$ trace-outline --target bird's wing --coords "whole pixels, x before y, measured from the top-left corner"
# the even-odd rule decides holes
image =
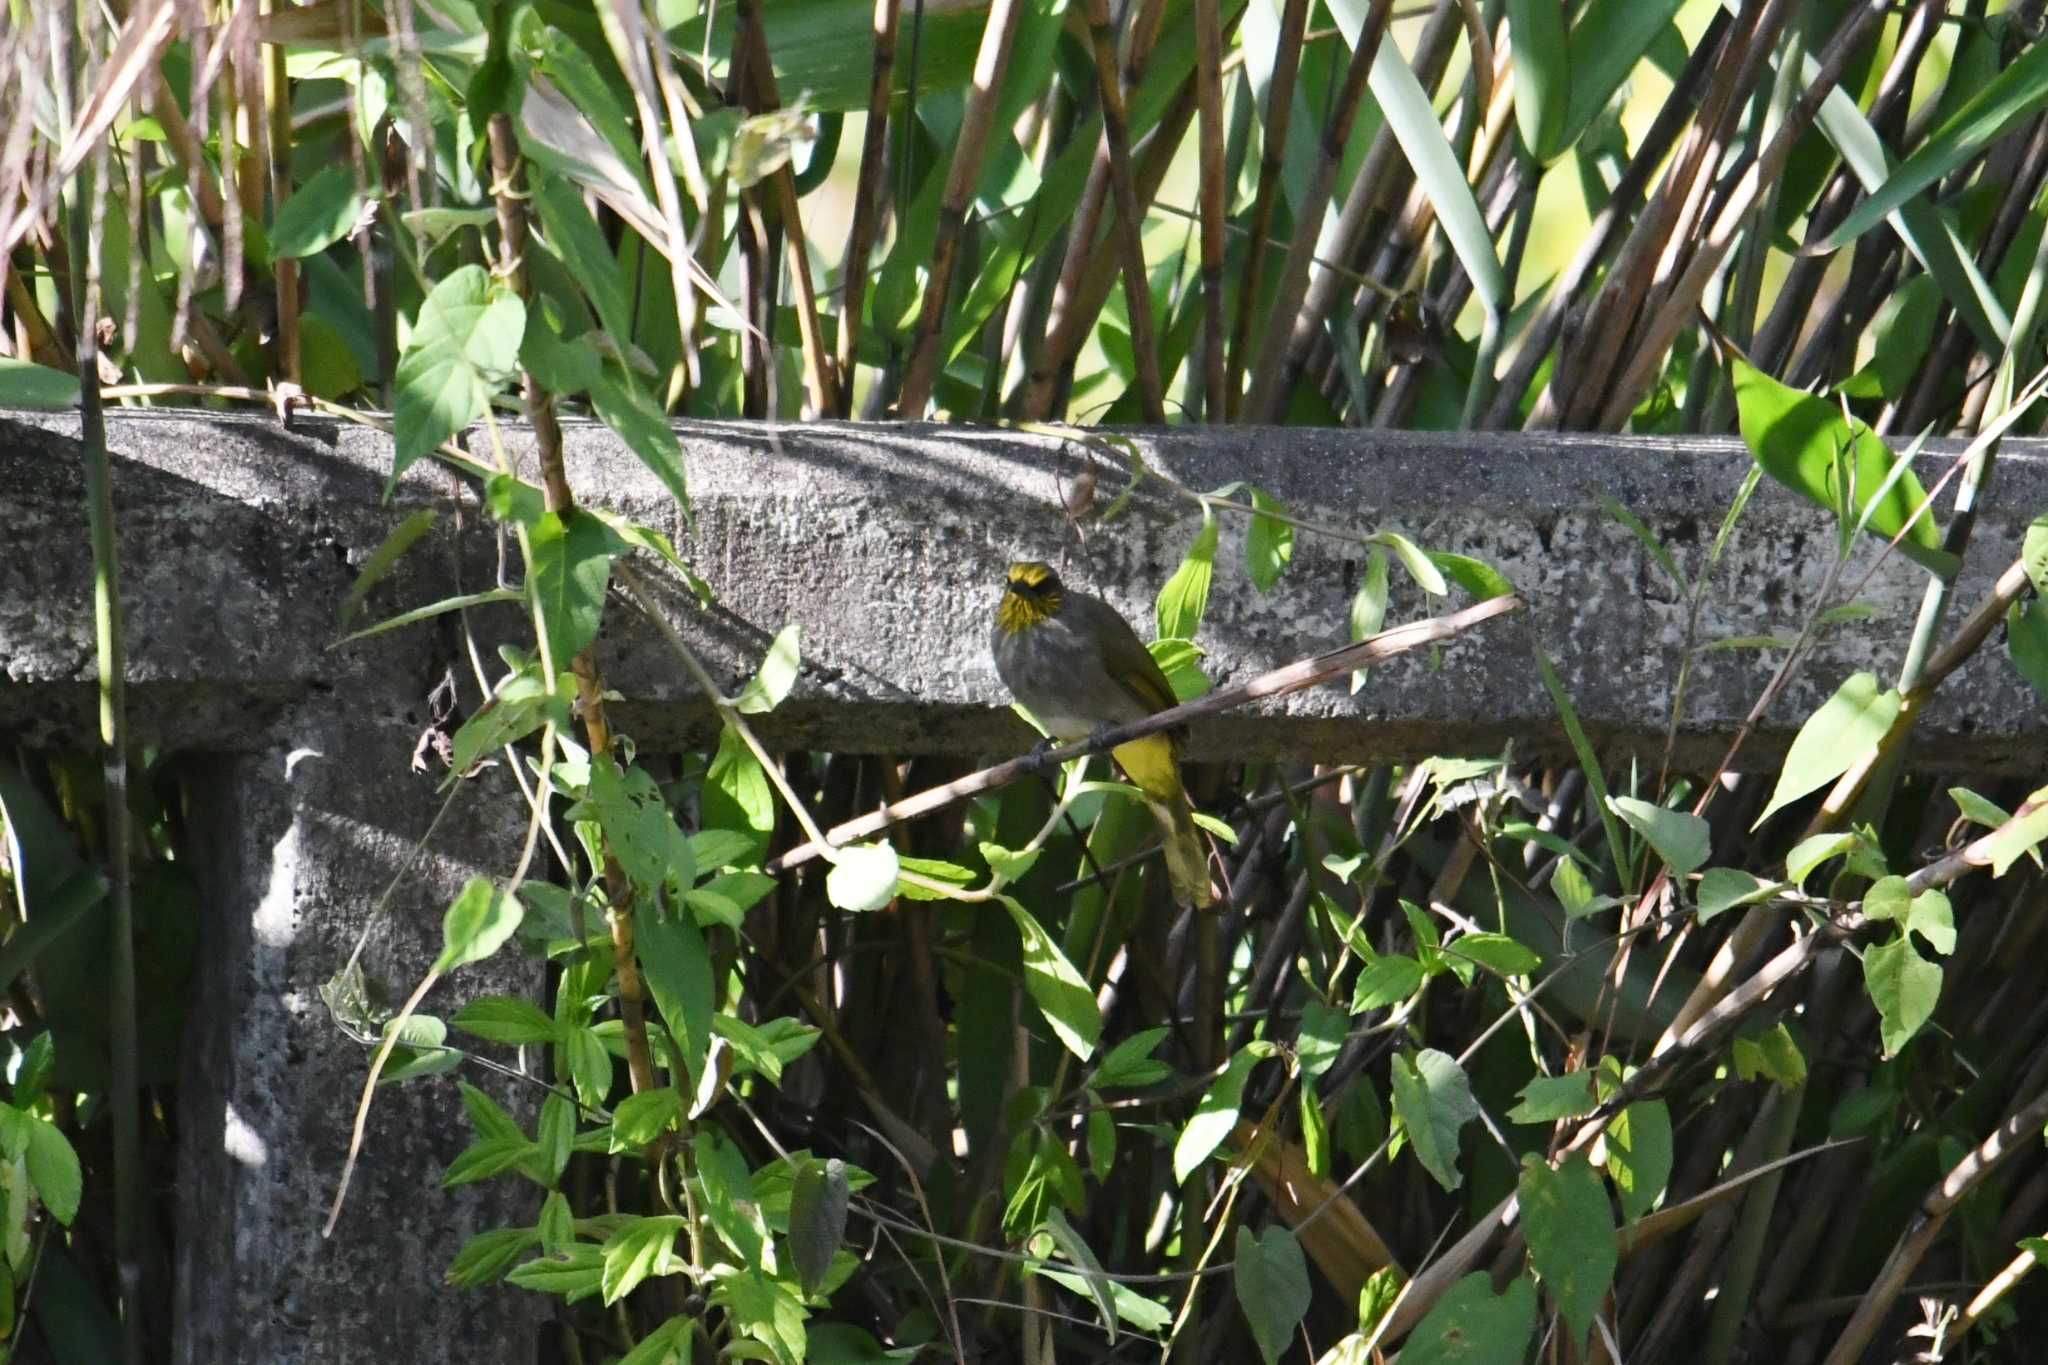
[[[1086,608],[1096,623],[1096,635],[1100,643],[1106,670],[1113,681],[1149,712],[1165,710],[1179,704],[1170,683],[1152,655],[1120,613],[1098,599],[1088,598]]]

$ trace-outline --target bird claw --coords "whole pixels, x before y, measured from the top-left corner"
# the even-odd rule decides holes
[[[1028,771],[1042,775],[1047,774],[1053,766],[1049,760],[1056,743],[1049,737],[1042,737],[1023,758]]]

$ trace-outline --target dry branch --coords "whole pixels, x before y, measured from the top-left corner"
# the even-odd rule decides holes
[[[1278,668],[1237,687],[1225,689],[1124,726],[1106,730],[1082,742],[1007,761],[890,804],[870,814],[842,824],[828,832],[827,841],[834,848],[1003,785],[1040,768],[1107,751],[1132,740],[1253,702],[1285,696],[1460,634],[1484,622],[1522,608],[1522,599],[1506,594],[1453,613],[1406,624],[1353,644]],[[769,872],[780,872],[822,856],[826,848],[812,840],[787,851],[766,865]]]

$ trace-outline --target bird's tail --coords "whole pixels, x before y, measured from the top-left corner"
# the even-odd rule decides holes
[[[1176,903],[1200,909],[1215,903],[1206,851],[1187,799],[1183,795],[1178,801],[1150,801],[1161,830],[1169,882]]]

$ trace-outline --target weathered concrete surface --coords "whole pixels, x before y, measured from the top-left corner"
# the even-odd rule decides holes
[[[187,802],[208,914],[179,1087],[180,1136],[174,1324],[177,1364],[352,1365],[363,1360],[428,1365],[533,1360],[544,1300],[514,1287],[454,1292],[442,1277],[469,1235],[496,1226],[533,1224],[540,1195],[524,1180],[498,1181],[441,1191],[440,1175],[472,1137],[451,1082],[439,1078],[380,1088],[346,1207],[332,1240],[320,1233],[343,1164],[368,1053],[333,1025],[319,991],[368,930],[362,965],[402,999],[441,948],[440,912],[469,875],[505,873],[517,858],[518,793],[499,770],[457,800],[421,861],[407,866],[441,803],[431,779],[409,772],[410,727],[333,721],[302,709],[284,722],[261,750],[201,757],[186,778]],[[530,960],[512,951],[456,973],[422,1007],[445,1018],[464,1001],[492,991],[533,995],[541,976]],[[531,1123],[533,1094],[471,1067],[459,1073]],[[385,913],[372,921],[372,909],[396,877],[399,884]]]
[[[853,750],[992,752],[1019,742],[986,655],[985,624],[1007,559],[1045,556],[1140,619],[1195,533],[1199,513],[1148,483],[1117,521],[1074,529],[1061,495],[1081,466],[1077,448],[1044,438],[928,426],[682,427],[696,520],[687,528],[658,485],[600,426],[569,425],[571,476],[582,497],[670,532],[720,595],[710,612],[674,600],[679,618],[723,678],[740,679],[786,620],[802,624],[806,668],[795,696],[765,727],[783,743]],[[1673,587],[1602,502],[1611,497],[1642,516],[1693,574],[1748,463],[1735,442],[1561,437],[1475,438],[1324,430],[1192,430],[1139,440],[1147,458],[1197,489],[1253,480],[1308,520],[1355,530],[1398,529],[1426,547],[1470,554],[1500,567],[1533,604],[1521,619],[1381,670],[1357,698],[1337,686],[1290,699],[1278,713],[1219,717],[1193,737],[1198,755],[1349,757],[1558,745],[1556,720],[1530,662],[1536,641],[1556,660],[1591,731],[1612,749],[1660,747],[1688,613]],[[119,412],[112,418],[138,732],[171,744],[231,750],[264,744],[275,719],[331,688],[393,723],[418,716],[420,698],[457,650],[444,622],[334,651],[334,608],[362,559],[400,517],[428,505],[455,521],[454,476],[423,464],[383,503],[388,441],[366,428],[306,419],[289,435],[267,418]],[[0,549],[0,720],[34,735],[90,733],[91,610],[79,480],[62,447],[0,425],[0,501],[17,536]],[[1360,546],[1301,533],[1281,589],[1261,597],[1242,571],[1244,525],[1228,515],[1203,642],[1218,678],[1239,678],[1340,641],[1366,556]],[[1791,632],[1815,603],[1833,538],[1821,514],[1767,482],[1754,499],[1700,613],[1699,639]],[[1920,727],[1922,759],[1948,768],[2031,769],[2048,755],[2048,713],[1994,648],[1953,679]],[[1878,619],[1835,629],[1768,720],[1748,758],[1764,763],[1850,670],[1894,671],[1925,575],[1897,559],[1864,592]],[[704,733],[706,713],[649,629],[614,608],[600,652],[624,728],[655,744]],[[2048,506],[2048,461],[2039,442],[2008,442],[1955,599],[1966,610],[2014,553],[2025,520]],[[1751,704],[1777,656],[1733,649],[1698,658],[1680,731],[1683,758],[1711,761]],[[438,531],[370,599],[371,618],[488,584],[497,564],[486,537],[459,557]],[[1434,610],[1396,569],[1391,622]],[[506,606],[472,614],[481,629],[518,633],[516,612]],[[1120,476],[1104,468],[1096,504],[1110,500]],[[1945,458],[1939,450],[1922,460],[1930,483]],[[43,431],[65,431],[69,419],[35,418]]]
[[[513,1360],[532,1350],[536,1296],[441,1293],[438,1277],[470,1231],[532,1217],[530,1192],[508,1181],[443,1195],[437,1176],[467,1136],[444,1084],[383,1093],[348,1211],[333,1242],[317,1233],[342,1160],[364,1052],[334,1030],[317,996],[437,804],[433,781],[406,768],[434,686],[451,670],[477,704],[453,616],[337,649],[337,609],[364,559],[402,517],[439,509],[439,525],[368,598],[366,621],[491,584],[498,569],[498,540],[455,475],[423,464],[384,502],[389,441],[366,428],[307,420],[288,433],[266,418],[121,411],[110,418],[137,738],[203,755],[187,791],[209,887],[204,963],[183,1085],[178,1308],[180,1361]],[[655,481],[599,427],[571,424],[571,477],[583,498],[669,532],[720,594],[709,611],[672,592],[674,614],[728,686],[744,677],[786,620],[802,624],[805,666],[796,694],[763,725],[779,743],[853,751],[995,753],[1023,746],[987,659],[986,624],[1008,559],[1043,556],[1142,620],[1200,523],[1194,508],[1148,483],[1115,522],[1070,522],[1062,498],[1082,466],[1076,447],[1012,434],[892,426],[684,429],[695,521],[687,526]],[[1198,756],[1354,756],[1562,748],[1554,714],[1531,663],[1536,642],[1556,660],[1590,729],[1615,753],[1661,747],[1687,607],[1602,500],[1628,505],[1693,574],[1749,462],[1735,443],[1425,436],[1333,431],[1192,430],[1140,441],[1147,459],[1197,489],[1252,480],[1310,521],[1365,532],[1383,528],[1494,563],[1531,601],[1523,615],[1381,671],[1357,698],[1337,686],[1198,728]],[[45,744],[93,742],[91,567],[71,419],[0,416],[0,734]],[[1340,642],[1367,553],[1357,544],[1302,534],[1280,590],[1256,595],[1243,572],[1244,524],[1227,516],[1203,642],[1217,678],[1237,679]],[[1699,617],[1700,640],[1791,631],[1814,606],[1833,538],[1822,516],[1768,484],[1752,503]],[[440,909],[470,870],[506,871],[518,822],[505,773],[477,784],[372,935],[365,966],[404,989],[435,954]],[[1946,769],[2039,771],[2048,755],[2048,714],[1995,650],[1963,669],[1922,722],[1919,758]],[[1762,763],[1850,670],[1892,672],[1925,577],[1898,560],[1865,593],[1879,620],[1834,631],[1747,753]],[[615,603],[599,651],[620,727],[650,746],[706,736],[710,718],[649,628]],[[2024,521],[2048,506],[2048,464],[2038,443],[2009,444],[1955,599],[1966,610],[2015,551]],[[1700,657],[1681,730],[1683,758],[1711,762],[1767,677],[1775,657],[1733,650]],[[511,956],[458,974],[428,1008],[527,983]],[[483,647],[523,634],[519,612],[500,606],[470,613]],[[1396,570],[1391,622],[1436,611]],[[1120,476],[1103,468],[1096,504],[1115,496]]]

